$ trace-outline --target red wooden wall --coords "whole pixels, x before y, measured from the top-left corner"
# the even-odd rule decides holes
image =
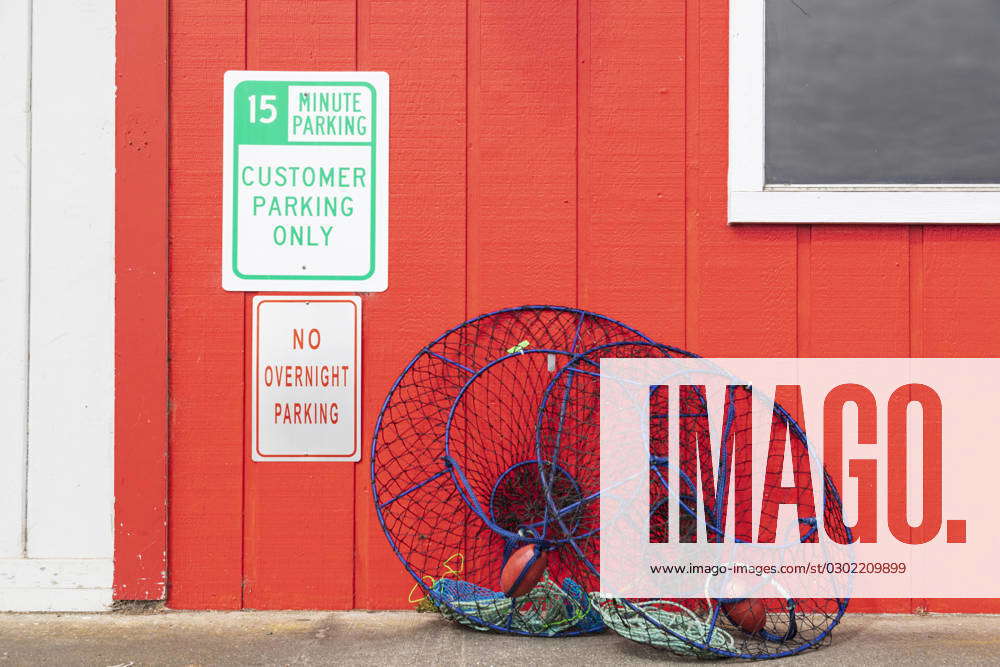
[[[130,600],[160,600],[165,596],[167,569],[166,547],[167,453],[167,358],[168,226],[167,207],[168,115],[168,0],[149,0],[141,4],[120,0],[116,4],[116,103],[115,136],[116,163],[115,294],[115,459],[114,463],[115,531],[114,598]]]
[[[395,375],[424,342],[466,317],[504,306],[537,303],[576,305],[618,317],[660,340],[712,356],[998,356],[1000,328],[1000,286],[993,269],[1000,254],[1000,230],[993,227],[726,225],[728,0],[211,0],[170,0],[169,307],[169,605],[178,608],[403,608],[411,585],[383,537],[371,507],[367,463],[252,463],[246,448],[244,403],[249,296],[220,288],[222,75],[228,69],[385,70],[391,80],[390,289],[364,297],[364,439],[369,440],[378,408]],[[855,610],[998,610],[993,601],[858,601]]]

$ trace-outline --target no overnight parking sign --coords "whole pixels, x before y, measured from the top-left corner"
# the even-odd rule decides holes
[[[230,71],[225,73],[223,228],[223,289],[235,291],[369,292],[387,289],[388,177],[388,74],[381,72],[290,72]]]
[[[253,461],[359,461],[361,454],[360,402],[361,388],[361,300],[358,296],[258,295],[253,298],[252,337],[251,451]]]

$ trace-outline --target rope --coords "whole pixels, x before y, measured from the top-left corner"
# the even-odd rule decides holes
[[[689,641],[697,641],[714,649],[736,653],[736,643],[732,635],[717,626],[713,630],[710,624],[679,603],[668,600],[654,600],[633,604],[640,612],[611,598],[605,598],[595,593],[590,593],[591,606],[599,612],[606,626],[628,639],[668,650],[682,656],[717,659],[727,657],[710,650],[692,645]],[[670,611],[660,608],[661,605],[671,605],[681,611]]]
[[[538,636],[553,636],[569,632],[583,633],[601,631],[603,627],[600,616],[592,610],[585,593],[572,579],[565,578],[561,587],[551,579],[546,572],[542,580],[526,595],[512,599],[501,593],[463,581],[444,578],[436,581],[427,595],[444,617],[480,631],[503,629],[507,631]]]

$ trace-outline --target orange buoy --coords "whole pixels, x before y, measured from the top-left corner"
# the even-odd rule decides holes
[[[542,577],[547,566],[548,552],[542,551],[536,544],[527,544],[514,551],[503,566],[500,579],[500,589],[509,597],[515,598],[523,596],[530,592]]]
[[[722,607],[727,617],[737,626],[749,634],[755,634],[764,628],[766,621],[766,612],[764,600],[747,598],[731,602],[722,603]]]

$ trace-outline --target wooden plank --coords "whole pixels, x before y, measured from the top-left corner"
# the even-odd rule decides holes
[[[247,0],[247,69],[288,70],[355,70],[355,13],[353,0],[328,0],[322,3],[311,0]]]
[[[247,441],[244,498],[244,607],[259,609],[320,608],[344,609],[353,607],[354,553],[354,463],[252,462],[250,458],[250,427],[245,430]],[[336,0],[320,3],[309,0],[250,0],[247,4],[247,69],[281,70],[355,70],[355,0]],[[251,294],[246,294],[246,331],[251,332]],[[246,381],[250,383],[250,352],[246,353]],[[363,337],[368,328],[363,322]]]
[[[988,316],[1000,309],[1000,283],[996,279],[996,259],[1000,254],[1000,228],[993,227],[943,226],[925,226],[922,245],[923,263],[923,304],[916,304],[922,310],[923,326],[923,357],[957,357],[998,356],[1000,352],[1000,321]]]
[[[243,380],[243,295],[222,291],[218,250],[221,244],[222,83],[224,71],[244,67],[244,4],[242,0],[173,0],[170,5],[170,274],[169,307],[170,408],[169,569],[168,605],[175,608],[238,609],[242,603]]]
[[[30,0],[14,0],[0,5],[0,60],[4,65],[0,70],[0,88],[7,92],[0,101],[0,144],[6,148],[0,153],[0,197],[6,204],[5,242],[0,245],[0,300],[4,305],[6,326],[0,327],[0,377],[8,378],[0,406],[0,486],[4,491],[0,496],[0,557],[21,556],[23,549],[25,485],[28,344],[29,179],[30,175],[29,123],[30,119]]]
[[[910,300],[909,229],[904,226],[867,226],[803,226],[799,236],[800,250],[799,271],[806,281],[799,286],[799,321],[807,323],[807,330],[800,330],[798,357],[904,357],[910,354]],[[904,613],[911,611],[911,599],[894,599],[856,598],[851,600],[850,608],[853,612]]]
[[[682,344],[684,336],[685,290],[685,80],[684,3],[676,0],[666,3],[649,0],[580,2],[579,24],[578,163],[579,294],[581,306],[616,317],[663,343]]]
[[[167,392],[167,214],[168,0],[135,3],[118,0],[117,11],[116,55],[117,61],[115,240],[116,303],[115,350],[115,598],[120,599],[162,599],[166,596]]]
[[[96,0],[83,0],[65,5],[34,3],[32,23],[32,88],[30,324],[29,433],[27,528],[27,555],[31,557],[111,557],[113,550],[114,270],[114,5]]]
[[[414,584],[390,548],[375,515],[370,488],[370,443],[377,414],[395,377],[424,344],[465,318],[466,20],[464,0],[436,0],[424,3],[401,3],[388,0],[360,0],[359,9],[358,69],[389,71],[391,76],[390,155],[391,230],[390,237],[390,290],[365,297],[363,414],[365,447],[361,464],[356,466],[356,532],[355,607],[371,609],[407,607],[407,595]]]
[[[474,315],[504,307],[529,303],[576,304],[576,8],[574,3],[541,3],[530,0],[476,0],[470,5],[469,44],[469,154],[467,264],[468,312]]]
[[[0,611],[23,612],[85,612],[106,611],[111,601],[111,588],[72,588],[68,589],[52,588],[15,588],[4,590],[0,594]]]
[[[927,357],[1000,357],[1000,321],[991,315],[1000,311],[1000,284],[997,280],[997,258],[1000,254],[1000,227],[938,226],[924,226],[920,243],[914,242],[914,249],[921,251],[918,269],[922,269],[921,301],[913,305],[922,325],[920,354]],[[917,601],[918,606],[932,612],[1000,613],[1000,599],[934,599]]]
[[[910,345],[909,308],[909,229],[904,226],[812,226],[811,240],[807,241],[809,282],[809,309],[798,314],[810,322],[810,337],[799,341],[799,357],[904,357],[909,355]]]
[[[796,228],[776,225],[728,226],[726,214],[728,121],[728,3],[724,0],[687,0],[686,40],[687,248],[687,342],[688,349],[702,355],[765,357],[795,356],[797,331],[796,312]]]
[[[108,589],[114,565],[112,558],[86,559],[82,558],[64,559],[32,559],[17,558],[13,559],[0,559],[0,599],[11,589],[74,589],[85,588],[96,589],[101,588]]]

